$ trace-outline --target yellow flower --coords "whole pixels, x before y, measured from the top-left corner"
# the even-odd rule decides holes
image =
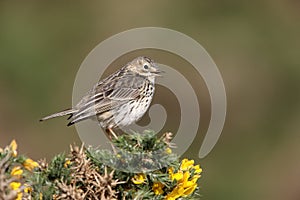
[[[167,197],[166,195],[165,200],[174,200],[180,197],[184,197],[189,195],[197,188],[197,184],[195,183],[196,184],[192,184],[188,187],[184,187],[184,184],[180,184],[175,187],[172,191],[171,193],[167,194]]]
[[[17,144],[15,140],[12,140],[9,146],[9,147],[12,152],[12,156],[15,157],[17,156]]]
[[[140,173],[142,174],[137,174],[131,179],[134,184],[141,184],[145,182],[146,178],[145,174]]]
[[[20,182],[12,182],[11,181],[10,186],[12,189],[13,190],[18,190],[20,188],[21,184]]]
[[[10,186],[12,189],[13,190],[19,190],[21,186],[21,183],[19,182],[12,182],[11,181]],[[18,192],[16,200],[22,200],[22,193],[20,192]]]
[[[21,192],[17,194],[17,196],[16,200],[22,200],[22,196],[23,194]]]
[[[177,173],[174,173],[174,168],[170,167],[168,170],[169,175],[171,180],[176,180],[177,184],[170,193],[166,195],[165,200],[174,200],[180,197],[185,197],[193,193],[197,187],[197,182],[198,180],[201,176],[202,169],[201,169],[200,165],[198,165],[194,166],[194,160],[183,159],[181,163],[180,168]],[[194,174],[193,172],[194,169]]]
[[[197,166],[194,166],[195,172],[196,173],[200,174],[202,171],[202,167],[201,169],[199,165],[195,165]]]
[[[43,194],[41,193],[39,193],[39,200],[42,200],[43,198]]]
[[[23,173],[23,171],[20,166],[15,166],[12,170],[10,174],[13,176],[20,177]]]
[[[34,168],[39,167],[39,164],[31,159],[29,158],[27,159],[26,159],[24,163],[23,164],[23,165],[27,170],[32,171]]]
[[[71,163],[71,161],[70,160],[66,160],[64,164],[64,167],[67,168]]]
[[[180,169],[183,170],[188,170],[193,167],[194,163],[194,160],[183,159],[181,163],[181,165]]]
[[[183,172],[181,171],[176,172],[178,173],[174,173],[174,168],[172,167],[171,166],[168,170],[169,176],[172,181],[174,180],[178,181],[182,179],[183,177]]]
[[[167,194],[167,197],[166,195],[165,200],[174,200],[182,196],[184,191],[185,190],[181,187],[176,186],[172,191],[171,193]]]
[[[174,168],[173,167],[169,167],[168,169],[168,173],[171,174],[175,173],[174,172]]]
[[[196,183],[201,176],[202,175],[195,175],[193,176],[191,181],[195,183]]]
[[[190,174],[187,170],[183,175],[182,179],[178,181],[180,182],[178,183],[182,183],[185,184],[188,180],[190,176]]]
[[[191,194],[197,187],[197,181],[200,177],[199,173],[198,175],[194,175],[190,181],[191,175],[189,171],[184,172],[180,171],[177,173],[175,174],[181,173],[181,178],[176,180],[178,181],[178,183],[171,193],[167,194],[168,195],[164,198],[167,200],[174,200],[180,197],[184,197]],[[174,175],[172,170],[169,171],[169,172],[171,171],[171,176]]]
[[[163,184],[159,182],[155,182],[152,187],[153,192],[154,190],[155,195],[160,195],[164,193],[163,189],[164,185]]]
[[[182,171],[178,171],[178,172],[174,174],[170,174],[170,177],[172,181],[174,180],[178,181],[182,179],[183,177],[183,172]]]
[[[180,180],[180,182],[179,186],[183,188],[184,192],[183,190],[183,196],[189,195],[190,194],[196,189],[197,185],[196,181],[198,180],[197,176],[193,176],[193,179],[189,181],[190,175],[190,174],[188,171],[184,173],[182,180]]]
[[[195,183],[193,184],[192,184],[188,187],[184,189],[184,195],[182,196],[187,196],[194,192],[194,191],[197,187],[197,184]]]
[[[171,154],[172,153],[172,149],[170,148],[166,148],[165,151],[167,154]]]
[[[23,185],[27,187],[24,188],[24,192],[27,193],[31,193],[33,189],[29,186],[26,184]]]

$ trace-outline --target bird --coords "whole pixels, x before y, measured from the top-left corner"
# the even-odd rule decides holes
[[[117,135],[114,131],[115,128],[128,126],[139,120],[147,111],[152,101],[155,90],[155,78],[162,76],[163,71],[161,71],[156,63],[151,58],[144,56],[140,56],[127,63],[117,71],[95,84],[82,98],[74,107],[44,117],[39,121],[44,121],[50,119],[63,116],[68,116],[69,123],[66,126],[70,126],[78,122],[88,119],[92,119],[98,121],[99,124],[104,130],[111,140],[111,136],[117,138]]]

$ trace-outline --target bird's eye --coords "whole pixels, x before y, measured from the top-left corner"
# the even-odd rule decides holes
[[[150,67],[147,65],[142,66],[145,68],[143,69],[147,69],[146,70]]]

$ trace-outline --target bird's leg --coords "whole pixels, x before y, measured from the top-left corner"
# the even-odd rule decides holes
[[[112,141],[112,137],[113,135],[116,140],[118,138],[116,134],[112,129],[113,128],[107,128],[106,127],[105,132],[111,142]],[[113,151],[116,155],[117,153],[117,152],[115,148],[113,143],[110,143]]]
[[[111,136],[112,135],[115,139],[119,139],[118,138],[116,134],[113,130],[112,128],[107,128],[108,132],[109,134],[110,132],[109,136],[111,140],[112,139]]]

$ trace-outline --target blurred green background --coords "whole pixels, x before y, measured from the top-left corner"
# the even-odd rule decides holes
[[[187,34],[204,46],[217,64],[224,79],[228,101],[228,110],[226,123],[221,137],[213,151],[205,158],[201,160],[197,159],[200,141],[195,142],[190,150],[184,155],[201,162],[204,172],[201,181],[201,190],[202,199],[211,199],[250,200],[254,199],[271,200],[300,200],[300,139],[299,135],[300,105],[300,0],[268,0],[240,1],[236,0],[222,1],[182,1],[176,0],[156,1],[92,1],[0,1],[0,147],[7,145],[12,139],[16,139],[19,145],[19,151],[35,159],[46,157],[48,160],[57,153],[68,150],[69,144],[80,142],[74,127],[67,128],[65,118],[42,123],[38,122],[39,117],[71,106],[73,83],[77,71],[84,58],[98,43],[115,34],[135,27],[156,26],[173,29]],[[203,121],[208,121],[209,114],[203,116]]]

